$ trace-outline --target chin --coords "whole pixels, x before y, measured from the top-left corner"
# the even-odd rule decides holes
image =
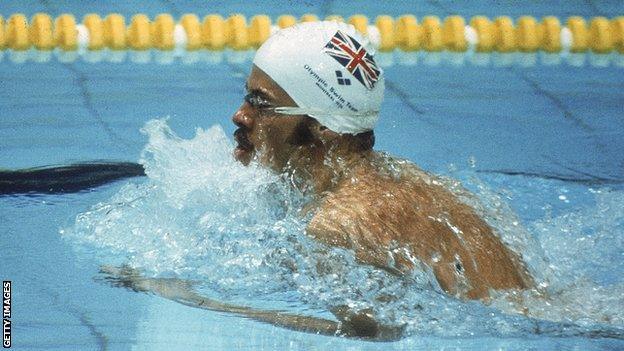
[[[249,165],[250,162],[253,156],[253,150],[249,150],[239,146],[234,149],[234,158],[241,163],[246,166]]]

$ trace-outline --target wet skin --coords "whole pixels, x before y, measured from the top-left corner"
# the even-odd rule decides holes
[[[306,233],[326,244],[352,249],[360,262],[373,265],[398,274],[407,272],[420,262],[431,268],[440,286],[445,292],[460,298],[487,300],[491,290],[524,289],[532,286],[532,281],[519,257],[504,246],[488,225],[470,207],[463,203],[443,185],[443,181],[408,162],[400,162],[370,150],[360,150],[353,136],[338,134],[325,128],[308,116],[287,116],[275,114],[270,108],[282,106],[296,106],[295,102],[266,74],[254,66],[246,84],[248,95],[232,119],[239,128],[234,134],[238,144],[233,155],[246,165],[254,158],[261,164],[278,172],[291,174],[303,191],[311,193],[315,199],[308,209],[314,212]]]
[[[234,152],[235,158],[247,165],[255,154],[261,163],[277,171],[283,169],[302,143],[298,139],[297,131],[307,118],[303,116],[284,116],[273,113],[270,108],[282,106],[296,106],[295,102],[265,73],[254,67],[246,84],[247,94],[244,102],[231,118],[238,128],[233,135],[238,144]]]

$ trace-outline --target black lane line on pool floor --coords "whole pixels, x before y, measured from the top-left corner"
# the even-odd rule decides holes
[[[535,93],[536,93],[545,97],[563,114],[565,118],[571,121],[586,132],[595,132],[595,128],[588,124],[581,118],[576,115],[570,110],[567,107],[560,98],[553,93],[541,87],[537,81],[530,78],[525,74],[513,68],[513,72],[533,89]]]
[[[556,94],[545,89],[535,80],[531,79],[527,74],[514,68],[509,69],[516,74],[516,76],[526,83],[533,89],[536,94],[546,97],[563,115],[564,119],[568,120],[587,133],[588,139],[592,141],[596,148],[602,152],[604,152],[609,149],[602,141],[597,138],[596,133],[596,129],[570,110],[565,104]]]
[[[78,70],[71,64],[63,64],[63,66],[73,73],[74,73],[76,77],[75,82],[80,90],[80,94],[82,97],[83,105],[91,117],[93,117],[97,123],[103,128],[115,146],[116,145],[120,144],[125,147],[126,151],[131,148],[131,144],[123,138],[116,134],[113,129],[102,117],[94,105],[92,96],[87,87],[86,83],[88,79],[84,73]]]
[[[542,179],[564,181],[562,182],[578,183],[590,186],[601,185],[607,185],[609,184],[614,185],[623,184],[624,180],[622,179],[604,178],[585,173],[580,173],[587,176],[589,178],[584,178],[576,177],[553,173],[553,174],[519,171],[500,169],[501,170],[480,169],[475,172],[486,174],[499,174],[513,176],[520,176],[532,178],[538,178]]]
[[[63,301],[62,295],[51,289],[46,287],[41,290],[49,295],[52,300],[52,303],[56,306],[62,306],[67,313],[75,318],[79,321],[80,325],[86,328],[91,336],[95,339],[95,342],[99,351],[107,351],[109,342],[108,337],[103,331],[99,330],[97,326],[92,322],[88,315],[87,311],[81,309],[81,306],[75,305],[70,301]]]

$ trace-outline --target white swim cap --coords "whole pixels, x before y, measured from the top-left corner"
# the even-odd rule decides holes
[[[344,134],[356,134],[372,130],[377,120],[384,91],[383,71],[377,65],[373,57],[375,52],[368,40],[358,33],[352,25],[338,22],[323,21],[303,23],[278,31],[267,40],[258,50],[253,61],[255,65],[271,77],[296,103],[299,107],[278,107],[274,111],[284,114],[300,114],[309,115],[331,130]]]

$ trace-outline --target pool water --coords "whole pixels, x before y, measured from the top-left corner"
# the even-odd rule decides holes
[[[132,161],[144,163],[148,177],[120,181],[88,191],[62,195],[0,196],[0,276],[13,281],[13,342],[16,349],[102,350],[117,349],[489,349],[624,349],[624,107],[624,68],[614,65],[599,67],[587,63],[579,67],[567,65],[472,65],[468,53],[464,65],[426,64],[429,54],[417,54],[412,65],[401,64],[397,53],[387,58],[395,62],[386,68],[387,89],[378,128],[376,149],[411,160],[424,169],[461,181],[461,185],[477,195],[471,202],[514,250],[521,252],[537,281],[549,292],[549,300],[529,293],[522,297],[530,317],[521,316],[504,295],[489,305],[454,300],[441,294],[426,269],[402,279],[354,262],[351,252],[325,248],[304,236],[305,219],[296,214],[304,200],[274,175],[258,167],[243,167],[229,158],[234,127],[228,119],[242,101],[243,84],[251,62],[228,60],[184,64],[84,62],[13,63],[6,54],[0,65],[0,167],[13,169],[96,160]],[[357,308],[372,307],[385,323],[405,326],[405,336],[397,341],[380,343],[295,332],[237,316],[193,308],[159,297],[112,286],[99,271],[102,265],[130,264],[150,277],[174,277],[198,281],[197,291],[222,301],[331,319],[330,308],[345,304]],[[485,2],[457,5],[450,2],[428,2],[410,6],[393,2],[358,5],[358,11],[373,17],[378,14],[495,15],[620,15],[624,7],[614,2],[571,2],[562,10],[558,4],[528,4],[509,6]],[[155,13],[214,12],[191,2],[129,2],[117,7],[66,2],[6,2],[0,4],[0,13],[70,12],[79,17],[88,12]],[[352,15],[352,4],[327,2],[317,6],[306,2],[288,2],[293,14],[310,13]],[[272,6],[251,5],[243,10],[232,4],[218,4],[221,12],[282,14],[285,3]],[[380,302],[380,294],[395,297]]]

